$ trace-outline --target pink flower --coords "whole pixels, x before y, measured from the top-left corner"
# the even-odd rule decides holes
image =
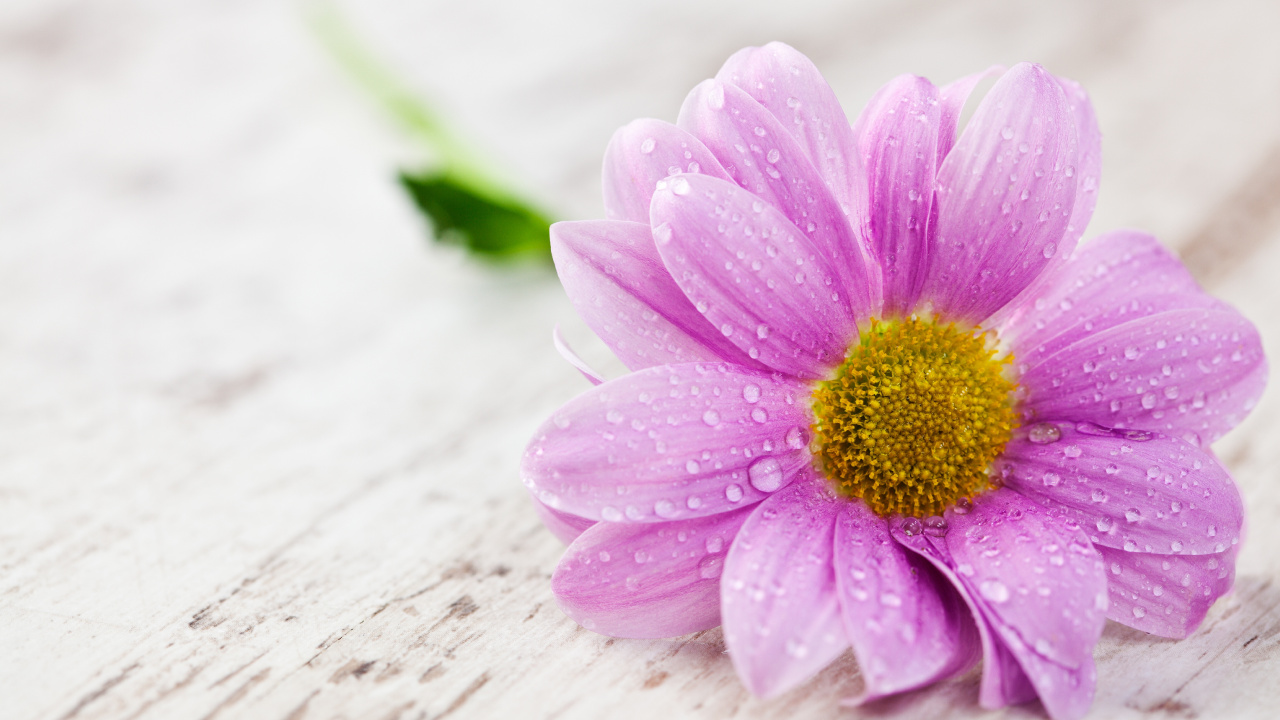
[[[1151,236],[1122,230],[1075,247],[1095,205],[1101,139],[1088,97],[1077,85],[1027,63],[1003,72],[957,139],[960,109],[985,72],[938,89],[922,77],[899,76],[879,91],[853,127],[811,61],[784,44],[742,50],[687,97],[676,125],[640,119],[617,131],[605,155],[606,220],[557,223],[552,229],[553,254],[564,286],[582,317],[634,372],[577,396],[538,430],[524,457],[521,473],[550,529],[571,544],[552,580],[561,609],[589,630],[622,637],[667,637],[722,626],[735,669],[751,692],[770,697],[800,684],[851,647],[863,671],[866,700],[917,688],[963,672],[984,657],[979,702],[989,708],[1039,698],[1055,719],[1085,714],[1097,683],[1092,651],[1107,618],[1166,637],[1186,637],[1232,583],[1243,514],[1239,492],[1208,448],[1254,407],[1267,373],[1258,333],[1237,311],[1203,293],[1180,263]]]

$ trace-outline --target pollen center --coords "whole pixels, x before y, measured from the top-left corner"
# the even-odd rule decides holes
[[[918,517],[936,515],[963,497],[970,497],[990,488],[989,469],[1004,447],[1017,423],[1010,396],[1015,387],[1004,371],[1011,358],[995,359],[996,351],[988,348],[983,334],[916,318],[873,322],[831,380],[820,383],[814,392],[815,434],[821,445],[819,455],[826,474],[839,494],[863,499],[875,513],[885,516],[897,513]]]

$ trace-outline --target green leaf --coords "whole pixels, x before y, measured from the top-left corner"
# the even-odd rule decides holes
[[[481,256],[494,260],[533,257],[550,260],[549,230],[550,220],[540,212],[514,199],[498,197],[447,171],[413,174],[402,172],[399,179],[418,207],[431,221],[436,239],[442,242],[459,245]]]

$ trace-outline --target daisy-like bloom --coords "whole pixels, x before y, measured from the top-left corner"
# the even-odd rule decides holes
[[[1240,494],[1208,447],[1252,409],[1265,384],[1266,365],[1256,329],[1235,310],[1203,293],[1178,260],[1147,234],[1114,231],[1076,248],[1094,206],[1100,168],[1100,136],[1089,99],[1077,85],[1030,63],[971,76],[939,89],[922,77],[900,76],[878,91],[852,128],[831,90],[806,56],[778,43],[741,51],[687,97],[676,124],[640,119],[616,132],[603,164],[607,220],[557,223],[552,229],[553,254],[563,285],[585,321],[633,372],[572,399],[538,430],[523,459],[522,476],[549,527],[570,544],[551,581],[562,610],[586,628],[620,637],[672,637],[721,625],[733,665],[749,690],[767,698],[797,686],[851,647],[862,670],[867,700],[924,686],[984,662],[978,699],[987,708],[1039,698],[1051,717],[1076,719],[1089,709],[1097,679],[1092,653],[1107,618],[1157,635],[1185,638],[1232,583],[1243,515]],[[999,77],[959,134],[957,119],[974,86],[987,76]]]

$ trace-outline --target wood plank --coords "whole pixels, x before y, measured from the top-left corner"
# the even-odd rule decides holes
[[[681,717],[978,716],[975,673],[855,712],[836,708],[862,684],[848,654],[808,685],[773,701],[753,700],[734,677],[719,630],[663,641],[612,640],[579,628],[556,609],[548,582],[563,547],[540,526],[515,475],[519,456],[536,424],[586,385],[550,348],[549,328],[558,321],[592,363],[620,372],[579,324],[550,273],[483,268],[448,250],[423,246],[420,224],[392,182],[392,168],[418,158],[409,143],[350,87],[309,35],[296,5],[64,0],[0,7],[0,327],[0,640],[6,718]],[[640,114],[672,118],[685,91],[739,46],[781,37],[812,53],[852,112],[890,75],[913,70],[943,81],[994,62],[1040,59],[1093,91],[1107,139],[1102,201],[1092,231],[1136,223],[1161,233],[1209,286],[1256,321],[1274,358],[1280,333],[1280,224],[1273,164],[1280,133],[1280,83],[1280,51],[1270,37],[1280,11],[1273,3],[1160,4],[1096,2],[1048,7],[975,0],[953,4],[807,2],[787,16],[723,3],[620,7],[383,1],[348,6],[352,20],[531,192],[571,217],[597,217],[599,155],[613,128]],[[1280,693],[1280,561],[1279,402],[1270,392],[1247,422],[1215,448],[1239,479],[1251,519],[1236,590],[1213,608],[1202,630],[1184,642],[1163,641],[1111,623],[1100,642],[1097,717],[1269,717]],[[1010,717],[1041,717],[1033,705],[1003,710]]]

